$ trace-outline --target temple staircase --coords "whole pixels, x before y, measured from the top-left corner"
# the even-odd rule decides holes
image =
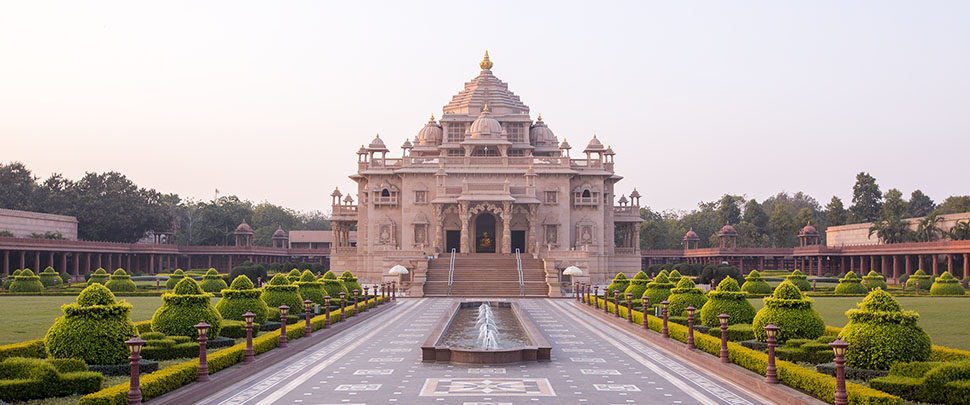
[[[453,283],[450,296],[480,297],[501,297],[538,296],[544,297],[548,295],[548,286],[546,282],[543,261],[521,254],[523,285],[520,289],[516,255],[488,254],[471,254],[469,255],[455,255],[454,262]],[[425,296],[449,296],[449,271],[451,258],[451,254],[443,254],[439,258],[430,260],[424,290]]]

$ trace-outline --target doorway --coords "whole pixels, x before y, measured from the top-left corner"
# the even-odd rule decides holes
[[[446,253],[450,253],[454,249],[456,253],[460,253],[461,230],[446,230]]]
[[[525,244],[525,230],[511,230],[511,252],[515,252],[517,248],[522,253],[526,253]]]
[[[475,222],[475,249],[476,253],[496,253],[496,240],[495,236],[496,220],[495,216],[489,213],[482,213],[477,216]]]

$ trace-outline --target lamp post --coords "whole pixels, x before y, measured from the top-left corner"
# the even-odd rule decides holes
[[[256,315],[250,311],[248,311],[242,315],[246,323],[246,331],[247,345],[244,358],[244,364],[251,364],[254,360],[253,341],[252,343],[253,335],[253,321]]]
[[[812,284],[812,291],[815,292],[816,292],[816,284],[817,280],[815,279],[813,279]]]
[[[634,294],[627,292],[629,293],[625,293],[626,297],[627,307],[627,318],[628,322],[632,323],[633,322],[632,315],[632,295]]]
[[[649,296],[643,296],[641,302],[642,300],[642,311],[643,315],[642,320],[642,327],[644,331],[648,331],[649,327],[647,308],[649,308]]]
[[[211,326],[204,321],[202,321],[194,326],[198,330],[199,354],[199,364],[198,369],[197,382],[205,382],[210,381],[209,377],[206,354],[207,332]]]
[[[312,336],[311,323],[311,307],[314,302],[308,299],[304,301],[305,311],[305,333],[304,333],[306,337]]]
[[[137,336],[136,336],[124,342],[129,347],[130,357],[129,355],[130,366],[130,386],[128,396],[128,405],[140,405],[142,402],[142,396],[140,388],[140,379],[139,374],[140,370],[139,362],[141,359],[140,352],[143,346],[146,342]]]
[[[835,357],[833,358],[836,365],[836,374],[837,384],[834,398],[835,400],[835,405],[848,405],[845,377],[845,356],[846,350],[849,345],[850,344],[839,339],[829,344],[833,349]]]
[[[728,363],[730,362],[728,349],[727,344],[727,338],[728,322],[731,316],[725,313],[722,313],[716,317],[720,320],[721,338],[720,362],[724,363]]]
[[[287,313],[290,308],[284,304],[279,307],[281,318],[281,334],[279,340],[279,348],[287,348],[287,335],[286,331],[287,319]]]
[[[58,278],[54,278],[53,283],[54,281],[53,288],[53,292],[56,293],[57,291],[57,287],[59,276]]]
[[[346,293],[342,291],[339,293],[341,309],[340,314],[340,319],[339,317],[340,323],[344,321],[346,317],[345,311],[346,301]]]
[[[695,309],[693,306],[689,306],[685,309],[688,315],[688,332],[687,339],[686,348],[690,350],[695,348],[694,341],[694,313]]]
[[[323,329],[324,327],[325,329],[330,327],[330,302],[331,298],[328,294],[324,298],[324,312],[326,316],[325,317]]]
[[[396,301],[396,297],[397,283],[398,282],[394,281],[392,283],[392,301]]]
[[[669,338],[668,321],[668,311],[669,301],[665,300],[661,302],[663,319],[662,326],[662,331],[661,333],[663,338]]]
[[[160,277],[157,277],[156,275],[156,291],[160,291]]]
[[[614,294],[614,312],[615,316],[619,318],[620,316],[619,311],[618,298],[619,290],[613,290]]]
[[[581,301],[580,300],[580,283],[577,281],[573,283],[574,285],[574,297],[577,302]]]
[[[354,302],[355,304],[353,314],[356,315],[360,312],[359,305],[359,291],[355,288],[353,291],[354,298]]]
[[[775,346],[777,333],[781,329],[770,322],[764,329],[767,335],[768,353],[768,361],[766,369],[766,377],[765,382],[769,384],[776,384],[779,382],[777,378],[777,370],[775,364]]]

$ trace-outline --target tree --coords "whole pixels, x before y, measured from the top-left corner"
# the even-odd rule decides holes
[[[795,243],[795,238],[796,228],[791,215],[782,205],[776,205],[769,221],[769,235],[771,236],[773,247],[794,247]]]
[[[865,172],[859,172],[856,177],[856,182],[853,188],[853,194],[852,205],[849,209],[852,221],[855,223],[876,221],[880,213],[881,207],[882,193],[879,188],[874,177]]]
[[[794,220],[794,225],[797,227],[803,227],[811,222],[814,218],[814,214],[811,209],[806,207],[801,209],[797,214]]]
[[[842,201],[837,196],[833,196],[831,201],[826,206],[826,218],[827,226],[838,226],[846,224],[846,213]]]
[[[885,220],[891,218],[906,218],[909,204],[903,199],[902,194],[897,188],[891,188],[885,193],[884,200],[879,218]]]
[[[741,219],[741,212],[740,205],[744,202],[744,198],[740,196],[733,196],[725,193],[718,202],[718,206],[717,211],[720,218],[720,222],[725,223],[738,224]]]
[[[970,219],[965,221],[959,221],[948,231],[946,235],[949,239],[954,240],[970,240]]]
[[[930,214],[936,207],[932,199],[931,199],[920,190],[919,189],[912,191],[908,209],[908,213],[910,217],[922,217]]]
[[[970,196],[963,195],[965,196],[949,196],[936,210],[936,212],[942,215],[955,213],[970,212]]]
[[[769,218],[762,205],[758,203],[756,199],[750,199],[745,205],[743,217],[743,221],[755,226],[761,233],[767,230],[768,220]]]
[[[923,218],[919,221],[917,229],[914,236],[915,240],[921,242],[930,242],[938,240],[942,238],[944,231],[940,228],[940,224],[943,222],[943,218],[935,213],[933,213]]]
[[[820,206],[816,199],[802,192],[797,192],[791,195],[785,192],[780,192],[774,196],[767,198],[762,204],[765,212],[773,213],[776,206],[781,205],[791,214],[799,212],[803,208],[809,208],[814,212],[820,211]]]
[[[882,219],[874,223],[869,229],[869,236],[876,234],[880,240],[887,244],[907,242],[913,240],[913,232],[909,229],[908,224],[898,217],[891,217],[887,219]]]
[[[37,188],[35,181],[36,180],[31,171],[22,162],[14,162],[7,165],[0,164],[0,202],[0,208],[19,210],[35,210],[35,192]]]

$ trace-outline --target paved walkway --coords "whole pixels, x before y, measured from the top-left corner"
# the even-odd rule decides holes
[[[629,332],[576,310],[570,300],[527,299],[517,300],[552,345],[552,362],[490,366],[453,365],[421,362],[420,345],[455,300],[448,298],[401,299],[396,307],[345,332],[306,350],[293,361],[262,370],[243,381],[205,399],[202,403],[226,405],[292,403],[319,404],[513,404],[699,404],[758,404],[770,402],[653,348]]]

